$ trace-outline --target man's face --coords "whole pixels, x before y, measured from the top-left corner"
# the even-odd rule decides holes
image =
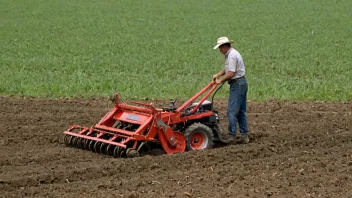
[[[230,48],[226,45],[222,45],[220,46],[219,47],[219,51],[223,54],[225,55],[228,51],[229,49]]]

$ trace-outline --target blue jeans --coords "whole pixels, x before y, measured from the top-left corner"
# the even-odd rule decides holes
[[[247,82],[245,78],[240,78],[242,79],[237,80],[231,84],[230,85],[230,91],[228,105],[227,113],[229,125],[228,126],[229,135],[234,136],[236,135],[237,123],[238,122],[240,130],[241,135],[244,135],[248,133],[248,122],[246,114],[246,110],[247,94],[248,86]]]

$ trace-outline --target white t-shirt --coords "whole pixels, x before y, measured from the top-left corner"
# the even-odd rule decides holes
[[[230,71],[235,73],[233,77],[231,78],[234,79],[239,78],[245,75],[245,66],[242,57],[238,51],[233,48],[231,48],[227,53],[225,56],[225,72],[226,74]]]

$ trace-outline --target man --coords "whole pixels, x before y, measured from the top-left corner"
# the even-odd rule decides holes
[[[227,111],[228,121],[229,122],[228,129],[229,136],[228,139],[229,142],[236,142],[236,136],[237,122],[238,122],[240,130],[241,135],[237,142],[246,144],[249,143],[248,132],[248,122],[246,114],[246,108],[247,92],[248,86],[245,77],[245,66],[242,57],[238,51],[231,47],[232,40],[230,40],[226,37],[220,37],[217,41],[217,45],[213,48],[215,49],[219,48],[220,52],[225,55],[225,67],[218,73],[213,76],[213,79],[219,84],[226,82],[228,82],[230,86],[230,91]],[[219,80],[218,78],[222,76],[225,76]]]

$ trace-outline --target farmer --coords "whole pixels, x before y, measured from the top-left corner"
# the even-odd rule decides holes
[[[248,132],[248,122],[246,114],[246,108],[247,92],[248,86],[245,77],[245,66],[242,57],[238,51],[231,47],[232,40],[230,40],[226,37],[221,37],[217,39],[217,45],[213,48],[215,49],[219,48],[220,52],[225,55],[225,64],[224,68],[218,73],[213,76],[213,78],[217,84],[228,82],[230,86],[230,91],[227,111],[228,121],[228,131],[229,135],[227,140],[232,143],[241,143],[245,144],[249,143]],[[241,137],[236,141],[236,135],[237,123],[238,121]],[[219,80],[218,78],[222,76],[225,76]]]

